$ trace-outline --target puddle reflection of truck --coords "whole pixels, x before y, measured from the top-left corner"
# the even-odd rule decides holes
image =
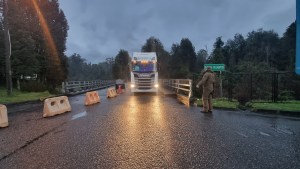
[[[158,82],[157,61],[157,57],[155,52],[133,52],[133,55],[131,59],[131,73],[130,71],[131,77],[131,91],[132,93],[141,92],[158,92]]]

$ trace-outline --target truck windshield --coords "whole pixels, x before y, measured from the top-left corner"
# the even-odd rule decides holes
[[[153,62],[142,63],[138,61],[139,62],[133,63],[132,64],[132,70],[135,72],[151,72],[155,71],[155,66]]]

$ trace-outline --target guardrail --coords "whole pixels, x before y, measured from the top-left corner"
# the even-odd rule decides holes
[[[115,85],[115,80],[97,80],[93,81],[67,81],[62,83],[62,93],[69,94],[73,94],[80,93],[88,91],[95,90],[102,88],[108,87],[114,85]]]
[[[190,79],[161,79],[161,85],[168,89],[174,91],[177,96],[178,100],[179,100],[183,103],[188,106],[190,105],[190,99],[192,96],[192,80]]]

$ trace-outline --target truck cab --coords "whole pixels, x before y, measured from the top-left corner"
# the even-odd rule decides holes
[[[131,72],[130,70],[131,78],[131,92],[135,93],[138,92],[158,92],[158,80],[157,61],[157,57],[155,52],[133,52],[133,54],[131,60]]]

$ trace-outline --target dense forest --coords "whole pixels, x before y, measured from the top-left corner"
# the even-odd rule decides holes
[[[195,81],[199,79],[200,73],[206,63],[212,63],[217,64],[221,63],[225,64],[226,70],[223,74],[222,80],[225,82],[222,86],[226,89],[223,93],[228,97],[249,97],[257,99],[271,99],[275,93],[277,98],[278,94],[281,98],[290,99],[300,99],[300,78],[295,73],[295,66],[296,28],[295,22],[288,26],[281,38],[277,33],[272,30],[267,30],[259,29],[248,33],[246,37],[240,34],[235,34],[233,38],[224,42],[221,37],[217,37],[214,43],[213,48],[210,54],[206,49],[200,49],[197,53],[192,43],[188,38],[184,38],[178,43],[173,44],[170,52],[166,51],[163,45],[159,39],[151,36],[142,47],[141,52],[156,52],[158,57],[159,73],[159,78],[189,78]],[[128,79],[128,74],[121,74],[118,72],[128,72],[127,61],[128,55],[127,51],[121,50],[117,56],[118,60],[124,60],[124,62],[115,62],[113,73],[115,78]],[[221,79],[220,74],[217,74],[219,84]],[[217,95],[222,96],[223,92]]]
[[[259,28],[258,30],[249,32],[245,38],[242,34],[237,34],[232,38],[224,42],[221,37],[217,37],[212,50],[210,55],[206,49],[201,49],[196,52],[192,42],[187,38],[183,38],[180,43],[174,43],[171,48],[170,52],[166,51],[163,45],[159,39],[151,36],[142,47],[141,52],[156,52],[158,57],[158,61],[160,68],[160,78],[191,78],[194,73],[198,73],[202,70],[205,63],[224,63],[226,66],[226,70],[230,72],[237,72],[262,71],[259,67],[263,68],[264,71],[285,71],[294,72],[295,66],[295,55],[296,33],[296,27],[295,22],[288,26],[282,37],[272,30],[267,31]],[[128,55],[128,51],[121,50],[119,54],[115,57],[120,61],[120,57],[124,57],[125,62],[116,62],[114,66],[117,67],[122,67],[122,71],[127,71],[128,67],[124,66],[124,65],[128,64],[127,59]],[[125,78],[121,76],[115,68],[114,74],[116,78]]]

